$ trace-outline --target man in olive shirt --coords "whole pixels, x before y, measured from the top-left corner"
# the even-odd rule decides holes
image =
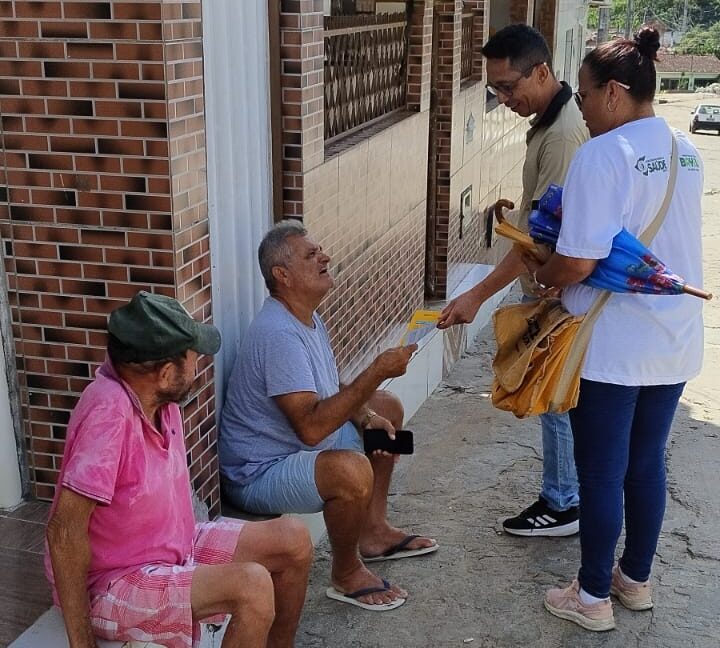
[[[487,60],[488,89],[497,96],[498,101],[523,118],[534,115],[526,138],[527,149],[522,175],[523,191],[519,212],[519,226],[527,230],[532,201],[539,199],[551,183],[562,185],[570,163],[576,151],[589,137],[580,111],[572,97],[572,90],[567,84],[556,79],[551,68],[551,56],[546,42],[538,31],[524,23],[506,27],[496,33],[485,45],[482,51]],[[546,414],[541,416],[543,451],[543,483],[539,499],[519,514],[502,522],[506,533],[522,536],[569,536],[579,531],[579,502],[577,478],[574,462],[572,433],[568,414]],[[537,298],[537,287],[529,276],[518,254],[512,249],[485,279],[449,303],[441,314],[438,326],[443,329],[456,324],[472,322],[483,302],[519,277],[526,299]]]

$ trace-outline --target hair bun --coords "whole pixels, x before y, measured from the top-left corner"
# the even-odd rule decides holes
[[[657,60],[657,55],[660,45],[660,37],[657,30],[649,27],[642,28],[635,36],[634,41],[635,45],[642,56],[649,58],[654,61]]]

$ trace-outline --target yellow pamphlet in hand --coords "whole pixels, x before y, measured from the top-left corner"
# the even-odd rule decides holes
[[[416,310],[411,317],[404,334],[399,345],[407,345],[417,343],[435,328],[442,311],[430,310]]]

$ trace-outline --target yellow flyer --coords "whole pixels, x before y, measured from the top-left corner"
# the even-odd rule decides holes
[[[402,345],[407,345],[417,343],[435,328],[441,311],[433,310],[416,310],[411,317],[400,343]]]

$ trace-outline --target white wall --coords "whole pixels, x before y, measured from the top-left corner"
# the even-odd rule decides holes
[[[223,335],[223,345],[216,359],[216,376],[218,413],[222,403],[225,384],[242,337],[264,298],[265,290],[257,264],[257,246],[272,221],[270,118],[268,18],[266,0],[203,0],[203,16],[209,210],[212,268],[214,320]]]
[[[9,398],[9,390],[6,372],[6,360],[3,345],[0,340],[0,508],[9,508],[18,504],[21,500],[22,494],[21,483],[13,421]]]
[[[559,79],[567,81],[572,87],[577,88],[579,67],[585,54],[586,24],[587,6],[583,0],[558,0],[559,5],[558,9],[555,35],[556,41],[553,59],[554,69]]]
[[[19,409],[16,387],[12,390],[9,386],[15,382],[14,349],[6,277],[3,267],[0,266],[0,508],[10,508],[20,503],[22,496],[22,484],[15,426],[17,413],[13,409]]]

